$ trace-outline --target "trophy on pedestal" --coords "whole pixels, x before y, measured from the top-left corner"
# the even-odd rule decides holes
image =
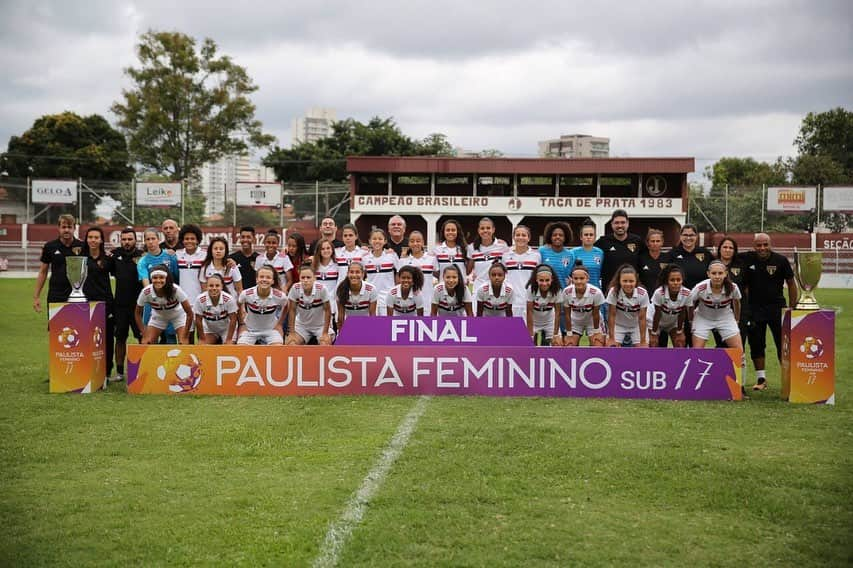
[[[822,268],[822,252],[795,252],[795,276],[799,287],[800,293],[795,309],[800,310],[819,310],[820,307],[815,297],[815,291],[821,278]]]
[[[72,288],[72,291],[67,301],[70,303],[82,303],[88,301],[83,292],[82,289],[87,277],[87,258],[78,256],[70,256],[66,258],[66,274]]]

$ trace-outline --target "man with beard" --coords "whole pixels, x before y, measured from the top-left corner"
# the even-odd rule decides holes
[[[604,254],[602,270],[602,288],[605,294],[608,289],[612,278],[619,267],[626,263],[638,269],[638,259],[643,245],[641,237],[633,233],[628,232],[629,225],[628,214],[624,209],[617,209],[612,213],[610,225],[612,230],[612,234],[602,236],[595,242],[594,246],[600,248]]]
[[[86,256],[86,244],[73,236],[76,219],[70,214],[61,214],[58,219],[58,225],[59,235],[57,239],[48,242],[44,245],[40,259],[41,264],[36,283],[33,300],[33,307],[36,312],[41,312],[41,305],[40,296],[50,270],[50,277],[48,284],[47,303],[67,302],[72,290],[71,285],[67,277],[65,259],[69,256]]]
[[[746,297],[750,310],[751,318],[748,324],[748,337],[750,352],[756,371],[756,383],[753,390],[763,390],[767,387],[765,365],[766,331],[769,326],[777,351],[777,358],[781,359],[781,331],[782,309],[786,306],[782,287],[787,284],[788,292],[788,305],[793,308],[796,304],[798,297],[798,289],[790,263],[785,256],[772,251],[769,234],[757,233],[754,238],[754,250],[746,253],[743,260],[744,285],[747,291]]]
[[[240,249],[232,253],[229,257],[236,262],[241,274],[243,288],[246,289],[256,286],[256,272],[254,267],[258,254],[254,249],[256,231],[254,227],[250,226],[245,226],[240,229],[239,237]]]
[[[116,375],[115,380],[123,380],[127,338],[131,329],[137,341],[141,340],[141,331],[137,327],[134,315],[137,298],[142,289],[142,285],[138,277],[137,263],[142,254],[137,247],[136,233],[132,227],[126,227],[120,233],[120,248],[113,251],[115,286],[114,310],[115,316],[115,357]]]
[[[337,228],[335,220],[331,217],[326,217],[322,219],[320,226],[320,237],[311,243],[308,248],[308,253],[311,257],[314,255],[317,243],[324,239],[332,241],[334,249],[344,246],[344,242],[336,238]]]

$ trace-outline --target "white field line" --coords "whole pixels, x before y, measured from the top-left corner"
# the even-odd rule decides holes
[[[329,526],[319,553],[312,565],[316,568],[337,566],[342,551],[353,531],[361,521],[371,499],[378,491],[391,468],[406,446],[420,418],[426,409],[430,396],[421,396],[401,422],[396,432],[373,467],[364,478],[360,487],[349,499],[341,516]]]

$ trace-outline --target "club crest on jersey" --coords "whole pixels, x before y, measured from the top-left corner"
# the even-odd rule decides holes
[[[703,253],[698,253],[695,255],[697,259],[698,260],[701,262],[704,262],[705,256],[705,254]]]
[[[733,276],[739,276],[740,272],[741,272],[741,268],[737,267],[733,267],[729,269]]]
[[[663,269],[667,267],[669,263],[665,262],[660,262],[659,265],[661,269]]]
[[[82,251],[82,247],[72,247],[72,251],[74,255],[80,255],[80,254]]]
[[[628,250],[633,253],[634,252],[636,251],[636,244],[634,243],[628,243],[627,246]]]
[[[769,265],[765,267],[769,275],[771,275],[771,276],[775,274],[777,267],[774,265]]]

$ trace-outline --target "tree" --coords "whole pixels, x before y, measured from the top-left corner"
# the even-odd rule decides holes
[[[181,33],[149,31],[141,36],[137,49],[140,66],[124,69],[134,86],[122,92],[124,102],[115,102],[111,108],[119,119],[118,125],[127,135],[131,155],[145,170],[167,175],[173,180],[184,180],[194,175],[203,163],[216,160],[224,155],[245,153],[250,146],[263,147],[273,143],[274,137],[262,133],[262,124],[254,118],[255,108],[247,96],[257,90],[244,68],[234,63],[228,56],[218,55],[216,44],[208,37],[197,50],[195,39]]]
[[[818,113],[808,113],[802,122],[800,131],[794,142],[801,155],[818,156],[816,155],[828,156],[842,167],[848,177],[853,177],[853,113],[839,107],[829,111]]]
[[[11,136],[5,156],[5,168],[11,177],[62,178],[109,181],[119,180],[127,182],[132,176],[127,145],[122,134],[111,126],[104,117],[96,114],[83,117],[73,112],[66,111],[58,114],[46,115],[38,118],[29,129],[20,136]],[[88,192],[83,192],[83,217],[90,220],[99,198]],[[47,221],[62,213],[78,214],[78,206],[54,206]],[[26,189],[22,189],[13,197],[24,201]]]

